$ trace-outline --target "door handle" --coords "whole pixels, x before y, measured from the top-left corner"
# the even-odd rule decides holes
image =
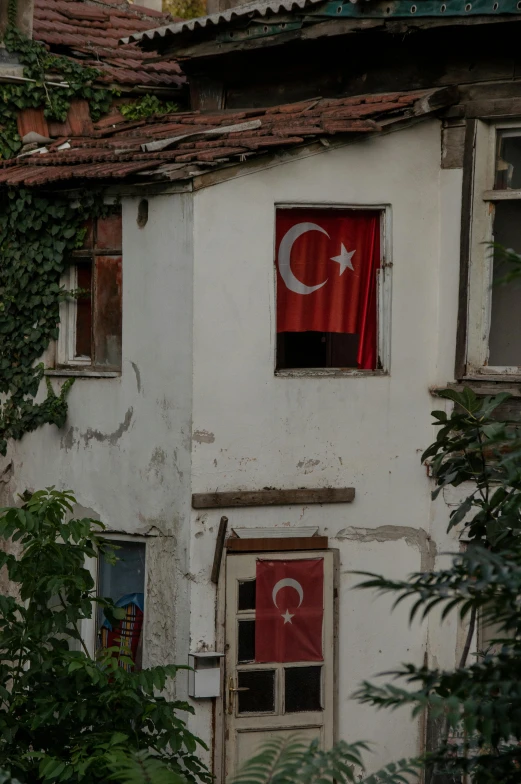
[[[235,686],[234,678],[230,677],[228,681],[228,714],[231,715],[233,714],[233,697],[235,693],[240,692],[246,691],[250,690],[249,687],[241,687]]]

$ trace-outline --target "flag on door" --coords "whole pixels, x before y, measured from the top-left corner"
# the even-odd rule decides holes
[[[256,569],[256,613],[255,636],[255,662],[278,662],[323,661],[323,644],[322,640],[324,581],[323,559],[278,560],[272,561],[258,559]]]
[[[304,209],[278,209],[276,217],[277,312],[277,332],[302,332],[311,331],[353,334],[359,336],[357,363],[360,368],[373,370],[376,366],[377,342],[377,272],[380,266],[380,229],[381,213],[375,210],[331,209]]]

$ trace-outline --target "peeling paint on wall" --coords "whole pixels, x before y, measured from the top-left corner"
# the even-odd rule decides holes
[[[84,447],[88,445],[89,441],[95,440],[101,443],[106,443],[115,446],[125,432],[129,430],[133,415],[133,407],[130,407],[126,413],[123,421],[112,433],[104,433],[96,429],[89,428],[83,433],[79,433],[78,428],[70,427],[61,440],[61,447],[68,451],[77,443],[80,438],[84,441]]]
[[[340,530],[334,539],[361,542],[381,542],[396,541],[402,539],[410,546],[416,547],[420,551],[421,561],[421,571],[428,571],[434,569],[437,548],[435,543],[424,529],[402,526],[384,525],[373,529],[369,528],[350,527]]]
[[[215,434],[206,430],[196,430],[193,435],[193,440],[199,443],[213,443],[215,440]]]

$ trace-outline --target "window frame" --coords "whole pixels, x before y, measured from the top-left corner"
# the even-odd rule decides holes
[[[121,542],[143,543],[145,546],[144,602],[144,621],[143,628],[145,630],[147,606],[147,591],[148,579],[149,557],[147,552],[149,537],[120,533],[116,531],[104,531],[102,535],[103,539],[116,543]],[[80,624],[80,632],[90,657],[95,658],[97,649],[97,605],[93,605],[93,610],[92,617],[88,619],[83,619]],[[90,558],[86,559],[85,565],[94,580],[95,585],[94,589],[97,596],[100,588],[100,556],[97,558]],[[143,634],[143,658],[145,654],[145,637]]]
[[[459,374],[457,362],[456,376],[464,380],[521,382],[521,363],[517,366],[488,366],[489,347],[492,307],[492,281],[494,260],[489,245],[493,240],[495,206],[498,202],[516,200],[521,202],[521,190],[494,190],[498,132],[505,130],[519,130],[521,136],[521,117],[517,119],[499,120],[476,119],[475,124],[468,135],[467,145],[472,145],[473,153],[470,164],[471,170],[465,173],[470,180],[470,215],[462,208],[462,223],[467,222],[468,242],[468,274],[462,283],[466,288],[466,315],[465,354],[463,366]],[[462,271],[466,261],[462,257]]]
[[[367,211],[371,210],[380,212],[380,238],[381,260],[377,281],[377,356],[381,367],[371,370],[352,368],[290,368],[286,369],[277,367],[277,325],[275,316],[272,336],[273,346],[273,360],[274,376],[279,377],[327,376],[339,377],[382,376],[390,375],[391,355],[391,322],[392,276],[393,263],[392,256],[392,205],[388,203],[358,203],[318,202],[309,201],[293,202],[276,202],[274,206],[273,227],[273,280],[275,311],[277,300],[277,284],[276,263],[277,259],[276,236],[277,209],[314,209],[328,211],[340,210]]]
[[[60,324],[58,342],[58,367],[64,367],[92,369],[96,367],[93,363],[91,357],[75,357],[77,309],[77,299],[73,296],[60,303]],[[75,257],[62,278],[62,284],[68,292],[77,290],[77,265],[82,262],[80,258]]]
[[[92,331],[92,357],[75,357],[76,339],[77,299],[72,296],[61,301],[59,312],[60,319],[58,337],[55,346],[55,354],[54,369],[45,371],[47,375],[66,375],[100,377],[118,377],[122,374],[123,354],[118,365],[96,365],[94,321],[96,317],[97,297],[98,257],[121,258],[121,269],[123,274],[123,237],[121,233],[119,247],[100,247],[94,244],[91,248],[86,246],[72,252],[69,264],[60,281],[60,285],[68,292],[74,291],[78,288],[77,277],[77,266],[90,262],[92,270],[92,296],[91,309],[93,322]],[[105,198],[104,205],[113,207],[117,204],[115,199]],[[121,316],[123,313],[123,287],[121,293]],[[121,324],[121,344],[123,341],[123,324]],[[123,215],[121,209],[120,213],[123,227]]]

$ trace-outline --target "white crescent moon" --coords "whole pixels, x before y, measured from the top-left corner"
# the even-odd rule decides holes
[[[324,234],[329,238],[329,234],[323,228],[316,224],[308,222],[304,222],[295,225],[288,230],[281,241],[278,254],[278,264],[280,273],[288,289],[298,294],[305,295],[309,294],[321,288],[327,283],[328,278],[322,283],[312,286],[306,285],[295,276],[291,269],[290,263],[291,257],[291,252],[294,242],[303,234],[309,231],[318,231]]]
[[[299,603],[298,608],[301,605],[304,597],[303,589],[300,583],[294,579],[290,578],[286,578],[278,581],[273,588],[272,597],[274,605],[278,607],[276,599],[277,597],[278,591],[285,587],[290,587],[294,588],[297,592],[299,596]]]

